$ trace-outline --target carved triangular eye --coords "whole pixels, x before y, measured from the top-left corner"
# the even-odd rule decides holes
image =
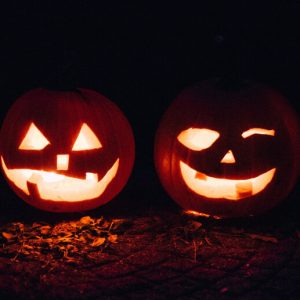
[[[82,125],[79,133],[73,146],[72,151],[80,151],[85,150],[98,149],[102,147],[102,146],[99,140],[95,134],[91,129],[86,123],[82,123],[84,124]]]
[[[45,148],[50,143],[44,135],[36,126],[34,123],[31,123],[29,128],[19,147],[20,150],[41,150]]]

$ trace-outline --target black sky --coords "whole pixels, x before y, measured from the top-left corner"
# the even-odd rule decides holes
[[[1,34],[0,59],[0,78],[1,122],[9,107],[18,96],[32,88],[60,83],[60,85],[91,88],[100,92],[118,104],[130,121],[135,133],[137,148],[137,157],[136,168],[145,170],[152,167],[153,139],[159,120],[169,104],[182,89],[201,80],[218,76],[237,74],[242,77],[269,84],[287,96],[296,109],[300,111],[299,99],[300,91],[299,77],[300,61],[300,1],[229,1],[198,1],[196,5],[181,0],[179,5],[172,2],[163,4],[143,1],[136,5],[112,1],[61,1],[57,4],[53,1],[37,1],[33,3],[18,0],[18,4],[10,3],[2,4],[0,16]]]

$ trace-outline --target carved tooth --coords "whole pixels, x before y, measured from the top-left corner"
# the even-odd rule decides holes
[[[39,174],[35,172],[33,172],[28,180],[30,183],[37,184],[42,180],[42,176]]]
[[[37,184],[29,182],[28,180],[27,183],[28,195],[31,195],[31,200],[38,201],[35,199],[39,199],[41,198],[40,195]]]
[[[89,181],[98,182],[98,174],[96,173],[86,172],[86,180]]]
[[[196,172],[195,177],[197,179],[202,180],[206,180],[207,178],[207,177],[204,173],[198,172]]]
[[[238,183],[237,182],[235,186],[236,190],[236,193],[241,196],[245,197],[247,196],[251,196],[253,194],[253,190],[252,183],[249,179],[248,181],[243,181]]]

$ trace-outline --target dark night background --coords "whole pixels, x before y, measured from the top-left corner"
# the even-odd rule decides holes
[[[98,1],[96,5],[88,1],[62,1],[58,4],[48,4],[44,1],[38,1],[34,4],[20,1],[17,5],[7,4],[1,8],[1,18],[0,77],[1,123],[12,102],[26,91],[36,87],[58,84],[63,87],[86,87],[100,92],[116,103],[123,111],[131,123],[136,138],[136,159],[134,171],[126,188],[118,198],[126,197],[126,193],[132,194],[139,189],[146,195],[157,189],[157,195],[164,195],[154,172],[153,161],[153,140],[159,120],[169,104],[182,89],[201,80],[223,75],[236,75],[268,84],[287,96],[294,107],[300,112],[299,98],[300,92],[299,76],[300,62],[300,1],[294,1],[240,1],[236,2],[220,1],[198,1],[197,6],[187,2],[163,4],[118,4],[112,1]],[[7,198],[19,203],[1,176],[1,201]]]

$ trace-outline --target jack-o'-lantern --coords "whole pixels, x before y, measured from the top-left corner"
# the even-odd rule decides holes
[[[161,182],[171,197],[187,210],[218,217],[238,217],[254,215],[265,212],[275,206],[285,198],[295,184],[299,171],[299,124],[296,114],[283,96],[271,89],[261,85],[247,82],[233,87],[228,87],[220,80],[203,82],[191,88],[184,90],[170,106],[163,117],[157,132],[155,144],[155,164]]]
[[[6,116],[0,133],[1,161],[2,169],[9,184],[18,195],[31,205],[47,211],[64,212],[81,211],[95,208],[111,200],[125,185],[131,172],[134,160],[134,140],[131,128],[126,118],[116,105],[97,92],[85,89],[79,89],[71,91],[56,91],[39,88],[29,91],[18,99],[13,105]]]

